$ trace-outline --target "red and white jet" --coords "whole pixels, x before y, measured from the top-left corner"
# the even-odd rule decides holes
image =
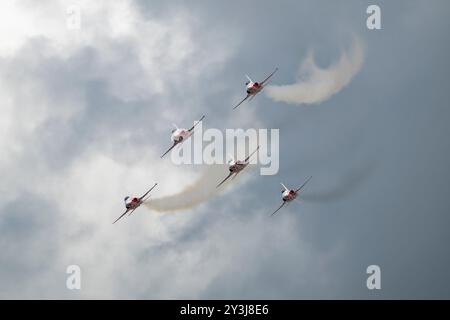
[[[309,177],[299,188],[295,190],[293,189],[288,189],[285,185],[281,183],[282,187],[283,185],[284,190],[282,190],[282,198],[283,202],[280,207],[271,214],[271,216],[272,216],[278,212],[283,206],[289,203],[297,198],[298,194],[301,190],[309,181],[312,177]]]
[[[205,116],[204,115],[189,129],[178,128],[175,124],[175,129],[172,130],[171,139],[173,141],[173,145],[160,157],[162,158],[169,152],[178,144],[183,142],[186,140],[193,134],[195,126],[203,120]]]
[[[249,160],[252,155],[259,150],[259,145],[254,152],[253,152],[247,157],[242,161],[240,160],[236,160],[232,159],[229,165],[229,174],[223,181],[219,183],[216,187],[217,188],[230,178],[233,174],[234,175],[232,179],[233,179],[249,164]]]
[[[120,217],[113,222],[113,224],[115,223],[122,218],[125,214],[130,213],[127,215],[131,215],[140,205],[146,201],[149,197],[145,197],[156,187],[157,183],[155,183],[144,195],[140,197],[130,196],[125,197],[124,199],[126,210]]]
[[[248,80],[245,84],[246,88],[247,96],[232,109],[236,109],[238,107],[245,101],[250,97],[252,98],[250,100],[263,89],[266,83],[275,73],[278,69],[277,67],[266,79],[261,82],[254,82],[247,74],[246,76]]]

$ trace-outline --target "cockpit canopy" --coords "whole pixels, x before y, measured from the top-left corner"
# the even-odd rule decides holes
[[[124,201],[127,201],[129,198],[129,196],[126,196],[124,199]]]
[[[248,81],[244,84],[247,85],[251,82]]]

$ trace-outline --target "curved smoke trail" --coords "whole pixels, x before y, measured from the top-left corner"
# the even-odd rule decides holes
[[[288,85],[268,85],[265,91],[269,97],[276,101],[281,101],[292,104],[310,104],[319,103],[327,99],[341,90],[350,82],[353,77],[361,68],[364,58],[364,47],[358,38],[354,37],[350,50],[342,53],[340,58],[336,63],[325,69],[318,67],[314,60],[313,52],[311,50],[306,58],[301,64],[296,82]]]
[[[145,204],[146,207],[152,210],[163,212],[190,209],[195,207],[201,204],[222,190],[222,188],[216,188],[216,186],[228,173],[228,166],[222,165],[210,165],[202,173],[198,179],[179,192],[171,195],[155,199],[151,198]]]
[[[358,167],[354,167],[340,178],[335,186],[326,190],[313,191],[310,189],[300,196],[300,198],[306,201],[311,202],[323,203],[334,202],[346,197],[354,192],[364,184],[373,174],[377,168],[377,162],[373,159]]]

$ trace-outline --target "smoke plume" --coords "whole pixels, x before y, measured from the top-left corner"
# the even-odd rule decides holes
[[[301,64],[297,78],[297,82],[287,85],[275,85],[267,86],[265,91],[269,97],[276,101],[281,101],[292,104],[310,104],[319,103],[329,98],[344,88],[350,82],[352,78],[360,69],[364,59],[364,47],[358,38],[355,37],[349,50],[342,52],[340,59],[329,67],[325,69],[318,67],[314,60],[314,55],[311,50],[306,58]]]
[[[174,194],[155,199],[151,198],[145,204],[146,207],[154,211],[165,212],[190,209],[196,207],[209,199],[224,188],[216,188],[216,186],[228,173],[228,166],[222,165],[210,165],[203,171],[198,179],[182,190]]]
[[[376,170],[377,164],[374,159],[365,163],[361,166],[352,168],[351,170],[342,176],[335,186],[327,190],[311,191],[311,189],[305,191],[305,194],[300,194],[300,199],[310,202],[325,203],[337,201],[350,195],[363,185],[373,174]]]

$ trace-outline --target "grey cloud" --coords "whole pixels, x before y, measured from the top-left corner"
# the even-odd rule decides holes
[[[139,77],[145,74],[128,40],[109,45],[121,67],[102,64],[102,52],[96,45],[80,48],[67,57],[46,55],[48,40],[32,39],[12,57],[1,59],[2,81],[9,84],[9,95],[16,99],[14,119],[18,129],[25,128],[37,117],[36,91],[25,92],[30,84],[39,85],[39,92],[48,95],[48,108],[52,114],[27,136],[11,135],[9,143],[24,145],[16,161],[8,161],[2,169],[0,223],[1,297],[50,298],[292,298],[449,298],[447,270],[449,161],[448,134],[448,43],[442,40],[449,25],[445,12],[449,5],[444,0],[430,3],[381,1],[383,31],[365,30],[365,2],[332,3],[325,1],[237,2],[174,4],[137,2],[145,17],[165,22],[174,12],[186,10],[196,20],[193,30],[200,54],[162,77],[168,91],[161,94],[127,88],[130,73]],[[59,205],[59,199],[47,198],[46,192],[54,193],[55,186],[44,184],[67,176],[87,174],[80,159],[99,154],[131,171],[116,183],[126,191],[145,150],[157,150],[154,159],[146,154],[144,164],[166,178],[175,168],[159,162],[159,153],[167,146],[170,122],[183,123],[204,112],[208,114],[204,126],[221,128],[239,123],[240,127],[262,126],[280,129],[280,174],[261,178],[254,170],[231,185],[225,193],[192,210],[163,214],[141,208],[119,226],[109,227],[116,208],[115,188],[104,184],[94,196],[73,182],[60,184],[60,189],[69,188],[94,201],[84,217],[79,202],[71,208]],[[233,114],[233,102],[243,94],[244,73],[263,75],[274,65],[281,67],[273,84],[288,83],[298,66],[299,57],[306,57],[309,48],[314,48],[317,66],[328,66],[339,54],[340,44],[356,31],[367,45],[366,59],[352,85],[313,108],[284,106],[261,95]],[[286,208],[273,220],[267,216],[280,202],[279,181],[294,185],[310,174],[316,177],[305,191],[305,200]],[[86,276],[82,292],[74,294],[65,290],[65,266],[74,260],[81,265]],[[383,289],[375,294],[365,289],[365,270],[368,264],[381,265]],[[349,186],[337,201],[307,202],[307,197],[329,196],[338,185]],[[228,49],[224,59],[202,61],[206,57]],[[90,169],[92,184],[104,176]],[[117,91],[121,86],[128,90],[124,96]],[[172,181],[159,181],[162,188]]]

